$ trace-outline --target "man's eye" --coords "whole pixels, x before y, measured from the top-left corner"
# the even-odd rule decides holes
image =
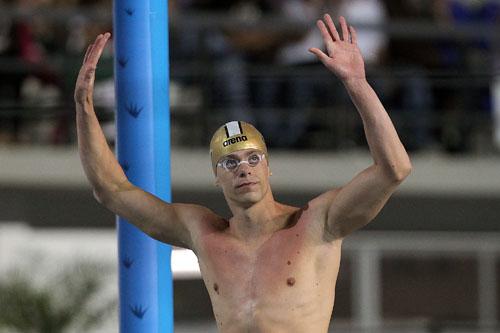
[[[256,154],[251,155],[248,159],[249,163],[258,163],[260,161],[260,157]]]
[[[236,167],[238,163],[236,160],[232,159],[228,159],[224,161],[223,164],[227,169],[232,169]]]

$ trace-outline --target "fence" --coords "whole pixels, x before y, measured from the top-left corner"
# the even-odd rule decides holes
[[[294,143],[276,143],[270,138],[270,144],[287,148],[350,149],[364,144],[361,123],[343,91],[343,87],[322,68],[301,68],[279,66],[274,62],[248,62],[245,55],[235,60],[234,55],[215,55],[205,46],[212,45],[213,32],[258,28],[265,31],[286,33],[306,31],[312,24],[297,23],[278,16],[264,16],[259,20],[250,22],[239,19],[228,19],[228,14],[189,12],[172,15],[171,41],[176,47],[172,47],[171,64],[172,84],[171,88],[173,144],[181,146],[198,146],[207,144],[207,138],[214,128],[246,107],[257,122],[265,125],[270,113],[281,126],[293,114],[306,113],[305,119],[296,122],[303,132],[300,137],[289,139]],[[429,67],[425,65],[396,66],[390,63],[370,65],[368,69],[369,79],[376,87],[397,127],[404,143],[410,149],[439,147],[451,152],[490,152],[495,146],[493,131],[500,132],[494,125],[495,112],[500,112],[495,97],[499,95],[498,70],[494,67],[500,44],[496,25],[476,24],[456,26],[413,20],[392,21],[382,25],[370,25],[352,21],[360,30],[367,29],[385,33],[389,39],[395,38],[409,43],[427,41],[435,49],[441,47],[441,42],[454,44],[449,48],[473,62],[464,67]],[[0,100],[0,120],[8,130],[14,129],[16,140],[47,143],[75,143],[72,91],[81,60],[81,53],[58,53],[50,54],[45,63],[60,76],[60,96],[56,98],[49,93],[46,101],[35,100],[30,102],[4,96]],[[111,17],[104,11],[90,7],[78,8],[59,8],[55,10],[21,11],[6,6],[2,11],[6,18],[30,17],[45,18],[58,27],[73,22],[95,22],[103,28],[110,25]],[[325,92],[307,105],[283,105],[283,88],[278,87],[298,80],[316,82],[306,88],[313,90],[318,81],[324,83],[334,98],[324,99]],[[4,56],[0,58],[0,74],[7,78],[14,76],[25,77],[40,69],[26,66],[18,60]],[[107,102],[95,101],[103,124],[110,124],[113,118],[112,91],[96,84],[96,97],[100,93]],[[259,94],[251,91],[264,85],[271,85],[276,94],[272,105],[258,105]],[[224,96],[224,88],[217,85],[221,78],[229,88],[237,88],[232,82],[245,86],[248,102],[234,101],[239,97],[232,94]],[[103,58],[97,74],[99,79],[110,79],[112,75],[111,57],[109,53]],[[480,53],[468,51],[471,44],[478,39],[488,42],[491,46]],[[399,100],[410,94],[419,95],[409,106]],[[192,45],[181,50],[181,44],[185,46],[184,34],[188,34]],[[429,104],[422,104],[428,94],[432,95]],[[272,136],[273,131],[269,130],[265,137]],[[42,134],[37,136],[35,126]],[[109,137],[113,138],[112,128]]]

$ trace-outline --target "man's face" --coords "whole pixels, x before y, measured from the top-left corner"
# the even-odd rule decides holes
[[[269,178],[270,172],[268,163],[263,152],[253,149],[247,149],[234,152],[221,158],[218,163],[217,167],[216,184],[221,187],[226,198],[226,200],[230,200],[241,204],[245,206],[249,206],[260,201],[265,196],[269,189]]]

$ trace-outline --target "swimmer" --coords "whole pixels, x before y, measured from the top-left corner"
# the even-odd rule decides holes
[[[330,16],[326,15],[316,23],[326,47],[326,53],[317,48],[309,49],[325,66],[342,81],[361,117],[373,163],[346,184],[313,198],[302,208],[275,202],[269,181],[271,173],[267,148],[263,136],[251,125],[241,121],[232,121],[221,126],[214,134],[210,146],[211,161],[216,184],[222,191],[232,214],[230,219],[224,219],[207,208],[193,204],[167,203],[135,186],[127,178],[107,144],[93,109],[92,92],[96,65],[110,34],[100,35],[88,50],[76,84],[75,95],[79,151],[82,163],[97,200],[111,211],[123,217],[157,240],[193,250],[198,258],[203,279],[210,296],[219,332],[327,332],[333,309],[343,239],[368,223],[376,216],[399,185],[411,171],[410,160],[387,113],[376,94],[366,80],[363,60],[357,44],[356,32],[341,16],[339,33]]]

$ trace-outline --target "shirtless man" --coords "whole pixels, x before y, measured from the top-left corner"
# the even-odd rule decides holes
[[[228,221],[205,207],[189,204],[168,204],[130,183],[108,146],[93,110],[92,93],[96,65],[110,34],[100,35],[88,50],[77,81],[75,93],[79,150],[82,163],[97,200],[111,211],[123,217],[157,240],[193,250],[198,258],[204,282],[209,292],[218,328],[221,332],[327,332],[333,308],[336,282],[340,261],[342,241],[347,235],[370,222],[378,213],[398,186],[410,173],[411,163],[390,119],[379,99],[366,80],[363,60],[357,45],[356,31],[340,16],[341,36],[337,31],[330,16],[326,15],[316,23],[326,46],[326,54],[317,48],[310,49],[326,67],[343,82],[362,119],[368,143],[374,163],[342,187],[333,189],[313,199],[300,208],[275,202],[269,183],[270,169],[263,139],[255,128],[245,122],[229,122],[215,133],[211,146],[212,163],[217,184],[222,190],[233,215]]]

